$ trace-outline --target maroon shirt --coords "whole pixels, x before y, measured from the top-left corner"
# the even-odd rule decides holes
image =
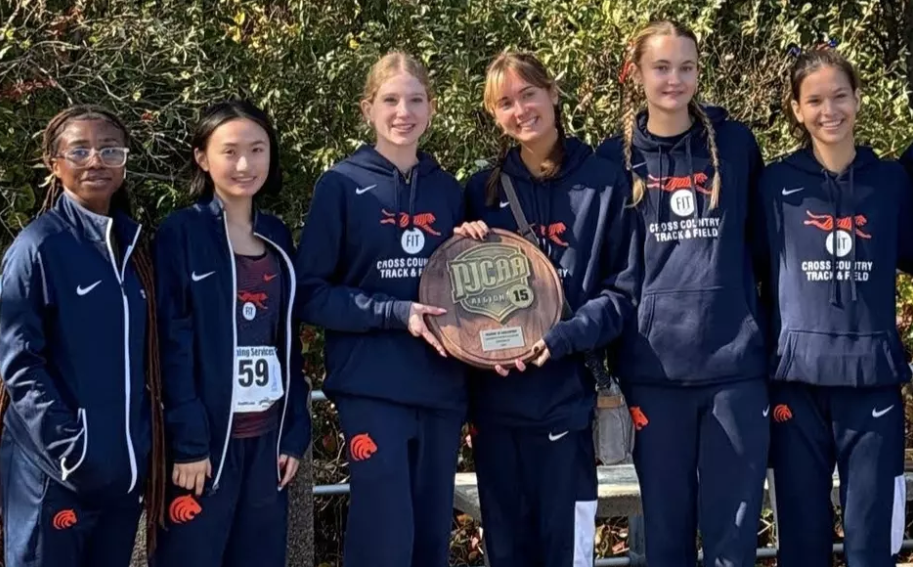
[[[235,255],[237,282],[237,309],[236,313],[237,343],[238,347],[251,346],[268,346],[277,347],[280,331],[283,290],[281,266],[277,257],[272,251],[268,250],[259,256]],[[281,405],[274,402],[268,409],[260,412],[236,413],[233,418],[232,438],[247,438],[259,436],[278,428]]]

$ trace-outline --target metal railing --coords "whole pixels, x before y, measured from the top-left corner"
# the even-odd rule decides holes
[[[612,557],[595,560],[594,567],[646,567],[646,563],[638,557]],[[350,494],[350,484],[346,483],[318,485],[313,486],[313,495],[318,496],[332,496]],[[756,559],[777,558],[777,549],[773,547],[756,548]],[[315,402],[320,401],[328,401],[326,396],[320,389],[311,392],[311,400]],[[844,552],[844,545],[840,543],[835,543],[832,549],[833,554],[841,556]],[[907,539],[902,542],[901,550],[906,551],[913,550],[913,539]],[[698,560],[702,565],[703,553],[699,551]],[[474,567],[486,567],[482,565]]]

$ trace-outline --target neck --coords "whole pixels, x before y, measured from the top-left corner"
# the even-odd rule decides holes
[[[531,174],[536,177],[540,176],[542,168],[542,164],[547,160],[555,144],[559,142],[557,129],[551,129],[548,134],[544,135],[537,139],[527,143],[520,143],[520,156],[523,162]]]
[[[93,213],[104,216],[109,216],[111,199],[110,196],[106,198],[100,198],[92,200],[87,200],[81,197],[74,192],[63,186],[63,191],[72,199],[82,207]]]
[[[838,144],[820,144],[813,140],[812,147],[816,159],[829,171],[836,173],[841,173],[851,164],[855,157],[856,153],[854,139],[850,138]]]
[[[687,108],[671,112],[656,108],[648,104],[648,111],[647,130],[651,133],[657,136],[666,137],[676,136],[685,132],[691,127],[693,120]]]
[[[374,147],[377,152],[396,166],[401,173],[405,173],[412,169],[418,162],[417,147],[417,143],[409,146],[397,146],[384,139],[378,138]]]
[[[222,203],[227,220],[231,224],[243,226],[252,226],[252,220],[253,200],[249,197],[235,197],[229,196],[216,188],[215,193]]]

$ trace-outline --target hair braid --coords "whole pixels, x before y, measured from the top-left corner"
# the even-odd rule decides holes
[[[623,147],[625,166],[632,178],[632,204],[636,206],[643,199],[645,192],[645,184],[643,178],[634,171],[632,166],[633,152],[633,134],[635,125],[637,110],[635,107],[635,90],[630,84],[626,84],[624,90],[622,127]]]
[[[496,163],[491,172],[486,182],[486,196],[485,200],[486,206],[491,207],[497,204],[499,196],[499,191],[500,177],[503,167],[511,146],[510,139],[506,134],[502,134],[500,142],[499,152]]]
[[[719,199],[721,186],[720,163],[715,131],[711,121],[704,110],[696,101],[692,100],[689,104],[689,107],[692,112],[701,122],[705,130],[708,148],[710,154],[711,162],[714,170],[711,182],[711,188],[712,186],[710,209],[715,209],[719,204]]]

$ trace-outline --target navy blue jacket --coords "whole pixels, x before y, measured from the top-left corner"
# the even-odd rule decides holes
[[[218,488],[231,431],[236,341],[237,285],[234,256],[227,232],[227,220],[219,198],[204,198],[193,206],[176,211],[167,217],[158,230],[155,243],[158,315],[162,364],[164,412],[172,459],[176,462],[195,462],[209,457],[213,466],[213,489]],[[297,321],[293,316],[295,272],[292,263],[294,247],[290,231],[278,218],[259,211],[254,211],[254,232],[281,258],[283,287],[288,293],[282,302],[284,316],[277,348],[285,376],[277,454],[301,458],[310,442],[311,424],[306,405],[309,387],[304,376]]]
[[[646,131],[647,113],[637,116],[632,145],[632,168],[646,183],[645,195],[636,208],[645,231],[643,283],[635,295],[639,301],[637,326],[628,329],[615,354],[615,370],[621,380],[662,385],[711,384],[764,377],[766,370],[766,349],[758,303],[754,265],[758,262],[749,212],[763,163],[758,146],[748,127],[728,119],[725,110],[711,107],[705,109],[713,125],[719,150],[721,185],[719,207],[710,209],[712,168],[704,127],[699,120],[678,140],[658,138]],[[623,165],[621,137],[609,139],[596,151]]]
[[[147,304],[145,292],[130,261],[141,227],[119,211],[111,217],[98,215],[81,207],[65,193],[51,210],[37,218],[20,233],[4,256],[0,283],[0,371],[12,400],[4,419],[4,436],[9,435],[47,475],[94,502],[143,492],[151,444],[150,402],[145,388]]]
[[[471,407],[474,421],[483,424],[490,421],[512,426],[559,431],[583,428],[591,421],[595,398],[595,383],[584,365],[583,352],[606,345],[621,333],[625,320],[633,317],[635,308],[629,293],[640,276],[640,267],[636,262],[639,238],[635,216],[629,207],[630,193],[623,171],[613,163],[594,155],[591,148],[576,138],[566,138],[565,155],[559,174],[547,179],[537,179],[529,173],[516,147],[507,154],[502,170],[510,176],[525,216],[540,240],[540,247],[552,261],[561,278],[565,295],[573,314],[556,324],[544,337],[551,358],[542,368],[529,364],[525,372],[513,372],[504,379],[490,372],[473,371]],[[516,231],[518,227],[500,183],[498,202],[491,206],[486,205],[485,188],[491,169],[473,175],[467,186],[467,219],[481,219],[490,227]]]
[[[771,371],[775,380],[802,382],[827,386],[879,386],[909,381],[910,373],[896,325],[895,276],[898,267],[909,273],[913,267],[913,236],[911,183],[899,163],[880,160],[869,147],[858,147],[856,157],[846,171],[838,175],[825,170],[809,148],[800,150],[769,165],[763,172],[760,189],[763,216],[770,253],[769,278],[761,285],[772,313],[772,331],[778,344]]]
[[[344,394],[377,398],[398,403],[465,412],[465,369],[455,359],[442,357],[422,340],[406,332],[411,302],[417,301],[420,275],[434,249],[452,235],[453,228],[462,222],[462,191],[458,182],[429,156],[423,153],[407,181],[397,168],[368,144],[324,174],[318,181],[301,237],[296,265],[298,275],[301,318],[308,323],[325,328],[325,359],[327,374],[324,389],[329,395]]]

